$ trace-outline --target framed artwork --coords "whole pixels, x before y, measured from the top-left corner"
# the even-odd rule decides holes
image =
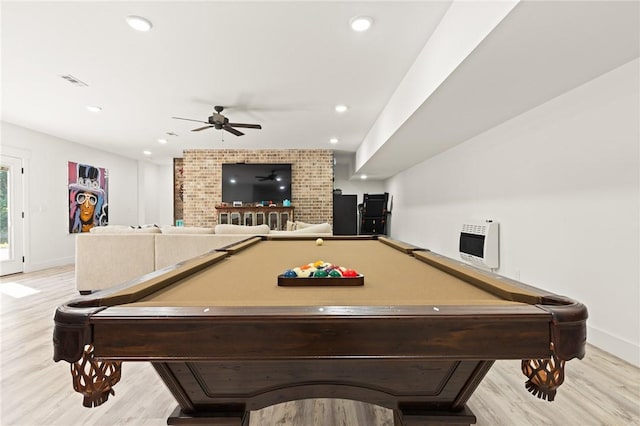
[[[104,226],[108,224],[108,173],[107,169],[73,162],[68,162],[68,191],[69,213],[69,233],[74,233],[89,232],[92,227],[99,226]]]

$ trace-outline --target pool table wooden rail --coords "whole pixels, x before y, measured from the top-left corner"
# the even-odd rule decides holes
[[[570,360],[574,358],[582,359],[585,355],[586,339],[586,320],[589,316],[585,305],[570,298],[554,294],[491,272],[480,269],[459,261],[454,260],[430,251],[414,252],[415,257],[452,275],[460,278],[507,300],[511,300],[534,305],[547,312],[552,316],[551,327],[551,341],[554,345],[555,353],[563,360]],[[532,291],[535,295],[530,295],[513,289],[519,289],[523,291]]]
[[[545,378],[563,373],[564,361],[585,356],[587,309],[581,303],[497,275],[417,247],[379,237],[381,242],[419,260],[512,303],[477,305],[453,304],[449,305],[355,306],[214,306],[161,306],[127,305],[218,264],[267,238],[259,237],[172,266],[108,290],[73,300],[57,309],[54,320],[54,359],[77,364],[90,358],[119,368],[121,361],[150,361],[182,407],[169,420],[169,424],[208,424],[232,416],[238,424],[248,425],[248,411],[289,400],[318,397],[348,398],[372,403],[394,409],[395,425],[421,424],[425,421],[470,424],[476,420],[465,404],[496,359],[553,360],[563,363],[560,372],[530,373]],[[113,392],[111,383],[85,397],[85,405],[99,405]],[[535,389],[549,385],[530,378]],[[86,348],[96,343],[92,353],[87,354]]]

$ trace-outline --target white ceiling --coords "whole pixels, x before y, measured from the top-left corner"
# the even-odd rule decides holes
[[[185,149],[202,148],[226,149],[305,148],[333,148],[352,158],[385,106],[451,4],[447,1],[380,2],[296,1],[64,2],[3,1],[1,5],[2,67],[2,120],[58,137],[133,158],[168,164]],[[638,56],[638,2],[533,2],[521,2],[360,170],[382,179],[506,120]],[[261,123],[263,130],[241,129],[246,135],[238,137],[220,130],[189,131],[205,124],[171,119],[176,116],[206,121],[216,105],[226,106],[224,113],[232,122]],[[146,33],[135,32],[124,23],[126,15],[141,15],[153,22],[153,29]],[[373,16],[374,25],[367,33],[354,33],[349,27],[349,20],[356,15]],[[89,84],[79,88],[60,78],[67,73]],[[345,114],[337,114],[332,108],[340,102],[350,106]],[[86,105],[100,105],[102,113],[88,113]],[[337,145],[328,144],[331,136],[340,139]],[[165,146],[156,142],[159,137],[169,140]],[[144,149],[153,152],[149,158],[142,155]]]

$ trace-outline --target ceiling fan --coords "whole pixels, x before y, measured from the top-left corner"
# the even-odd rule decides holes
[[[216,112],[212,113],[212,116],[208,117],[208,121],[197,120],[178,117],[172,117],[173,119],[177,119],[198,122],[208,124],[208,125],[191,130],[194,131],[199,131],[213,127],[217,129],[225,130],[237,136],[241,136],[245,134],[234,127],[244,128],[261,129],[261,125],[257,124],[230,123],[228,118],[221,114],[225,107],[219,106],[215,106],[214,108]]]
[[[267,181],[280,180],[279,178],[278,180],[278,175],[276,174],[276,170],[272,170],[270,174],[266,176],[255,176],[255,178],[262,182],[263,181]]]

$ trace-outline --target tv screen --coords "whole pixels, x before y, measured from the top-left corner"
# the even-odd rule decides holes
[[[236,164],[222,164],[222,201],[230,203],[237,201],[245,203],[272,202],[280,204],[286,199],[291,200],[291,164],[258,164],[236,163]]]

